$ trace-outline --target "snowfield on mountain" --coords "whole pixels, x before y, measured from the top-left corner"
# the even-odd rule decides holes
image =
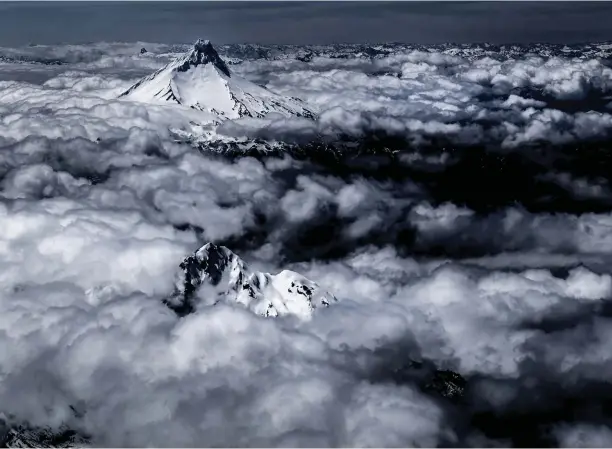
[[[202,111],[208,112],[221,119],[235,119],[243,117],[252,117],[261,118],[272,112],[288,116],[314,118],[315,114],[311,108],[298,98],[284,97],[232,73],[213,47],[210,41],[200,39],[194,44],[193,49],[154,73],[142,79],[119,96],[146,103],[172,103],[187,106]]]
[[[337,301],[336,297],[320,288],[318,284],[291,270],[284,270],[275,275],[249,270],[247,264],[226,247],[208,243],[183,261],[177,282],[177,293],[165,303],[181,315],[195,310],[198,305],[213,305],[223,301],[235,301],[257,314],[270,317],[290,314],[305,320],[310,319],[315,309],[328,306]]]

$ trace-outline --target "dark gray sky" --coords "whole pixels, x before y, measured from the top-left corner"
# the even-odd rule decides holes
[[[400,41],[414,43],[469,42],[548,42],[563,43],[612,40],[612,2],[389,2],[256,2],[252,1],[204,2],[63,2],[44,1],[40,2],[0,2],[0,46],[17,46],[29,44],[79,43],[97,41],[138,41],[180,43],[190,42],[201,36],[220,43],[250,42],[299,44],[308,43]]]

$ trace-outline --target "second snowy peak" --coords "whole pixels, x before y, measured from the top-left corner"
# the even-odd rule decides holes
[[[309,319],[317,308],[326,307],[338,300],[334,295],[324,290],[316,283],[293,271],[284,270],[275,275],[249,270],[248,266],[235,254],[226,247],[208,243],[182,261],[176,287],[177,291],[174,296],[166,301],[166,304],[180,315],[191,313],[200,305],[213,305],[225,300],[240,303],[255,313],[266,316],[295,315],[302,319]]]

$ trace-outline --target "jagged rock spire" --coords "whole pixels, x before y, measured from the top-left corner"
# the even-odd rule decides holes
[[[232,77],[228,67],[218,54],[209,40],[198,39],[198,40],[194,45],[193,49],[178,68],[179,71],[186,72],[191,67],[211,63],[227,76]]]

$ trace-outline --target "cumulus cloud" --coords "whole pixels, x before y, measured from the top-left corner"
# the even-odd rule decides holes
[[[115,98],[143,70],[160,66],[181,48],[140,43],[0,50],[10,64],[50,65],[44,82],[16,78],[0,82],[0,410],[17,423],[55,427],[65,423],[99,446],[339,446],[534,445],[599,446],[609,441],[610,359],[606,351],[611,329],[608,311],[612,290],[609,253],[612,245],[607,156],[594,141],[608,134],[611,116],[586,102],[593,93],[605,97],[610,87],[610,71],[602,60],[556,56],[471,57],[448,50],[425,51],[401,47],[394,53],[371,58],[320,53],[309,61],[237,59],[231,67],[283,94],[297,95],[320,109],[318,121],[273,117],[217,122],[210,114],[179,106],[147,105]],[[180,319],[161,302],[171,293],[180,260],[206,241],[226,244],[256,269],[275,273],[290,268],[317,282],[340,300],[335,305],[316,311],[311,321],[262,318],[234,304],[210,305]],[[217,153],[201,137],[263,138],[300,144],[336,136],[368,139],[376,131],[402,137],[383,155],[334,154],[329,160],[283,154],[238,155]],[[431,391],[432,377],[450,369],[468,384],[458,403]],[[137,54],[142,45],[152,54]]]
[[[503,59],[486,56],[471,59],[433,51],[407,51],[403,53],[377,58],[368,63],[362,59],[336,60],[315,57],[308,65],[282,67],[283,61],[259,61],[253,69],[239,66],[235,69],[254,77],[259,69],[269,73],[268,87],[276,91],[299,96],[322,110],[321,120],[308,131],[296,124],[262,122],[258,131],[243,129],[243,133],[261,135],[261,128],[269,129],[284,128],[285,133],[344,133],[357,136],[377,130],[406,137],[417,143],[428,142],[432,136],[442,137],[458,144],[472,144],[492,141],[515,147],[538,139],[560,143],[607,137],[610,130],[610,115],[606,112],[604,99],[609,93],[612,81],[612,71],[600,59],[531,56]],[[598,113],[591,112],[594,103]],[[584,110],[576,114],[576,108]]]
[[[612,432],[608,426],[595,426],[581,424],[583,425],[569,426],[562,426],[556,432],[559,438],[560,447],[606,447],[610,445],[612,436]]]

